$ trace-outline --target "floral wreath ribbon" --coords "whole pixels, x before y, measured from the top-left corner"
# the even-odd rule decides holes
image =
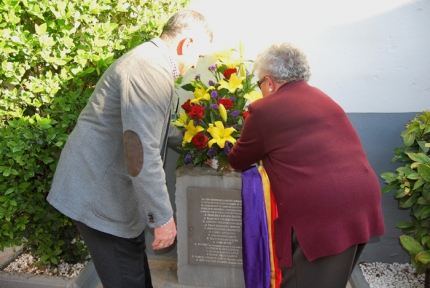
[[[255,165],[242,172],[242,191],[243,227],[242,238],[243,268],[246,287],[252,287],[275,288],[279,287],[282,278],[280,269],[277,265],[278,262],[275,251],[274,232],[274,226],[273,222],[277,217],[277,207],[270,185],[269,179],[265,170],[260,161],[259,165]]]

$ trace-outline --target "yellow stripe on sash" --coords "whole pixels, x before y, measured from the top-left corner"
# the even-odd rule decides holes
[[[258,169],[262,179],[264,194],[264,198],[265,202],[268,233],[270,257],[271,283],[271,288],[276,288],[276,277],[274,255],[273,247],[272,243],[273,233],[272,228],[271,205],[271,198],[270,183],[266,171],[263,166],[259,165]]]

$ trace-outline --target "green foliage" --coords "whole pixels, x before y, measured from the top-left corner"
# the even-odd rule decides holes
[[[89,0],[75,1],[53,0],[1,0],[0,5],[0,228],[0,250],[8,246],[24,244],[36,256],[41,256],[40,264],[57,264],[59,255],[67,261],[77,261],[87,255],[86,247],[79,240],[78,232],[72,221],[51,207],[46,201],[60,152],[79,115],[101,74],[119,57],[127,51],[143,42],[160,34],[163,25],[171,14],[184,6],[189,0],[130,0]]]
[[[401,222],[397,223],[396,227],[401,229],[406,235],[402,235],[400,238],[401,245],[411,254],[411,264],[415,267],[419,273],[424,273],[426,269],[430,268],[430,163],[430,111],[423,111],[423,113],[418,115],[406,125],[406,130],[401,133],[403,141],[403,146],[395,149],[392,161],[402,162],[406,164],[396,169],[396,173],[389,172],[385,172],[380,175],[388,185],[381,190],[382,194],[395,190],[394,196],[398,199],[400,208],[411,210],[411,222]]]

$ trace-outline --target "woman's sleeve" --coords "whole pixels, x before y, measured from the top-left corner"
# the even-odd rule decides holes
[[[241,135],[236,144],[234,145],[229,154],[229,162],[232,167],[237,170],[242,170],[261,160],[265,154],[265,140],[263,132],[263,124],[259,116],[260,112],[251,105],[250,105],[248,110],[249,114],[245,121]]]

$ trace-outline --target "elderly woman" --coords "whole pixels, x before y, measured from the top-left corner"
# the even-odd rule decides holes
[[[281,287],[308,288],[345,288],[360,254],[371,236],[384,234],[385,231],[381,209],[381,198],[378,180],[367,159],[359,138],[343,109],[325,93],[307,83],[310,76],[309,66],[303,52],[287,43],[272,45],[258,56],[254,65],[255,72],[260,78],[258,84],[263,94],[263,98],[251,104],[241,136],[229,154],[230,165],[237,170],[242,170],[261,160],[267,172],[277,205],[279,215],[275,222],[275,239],[276,253],[283,278]]]

